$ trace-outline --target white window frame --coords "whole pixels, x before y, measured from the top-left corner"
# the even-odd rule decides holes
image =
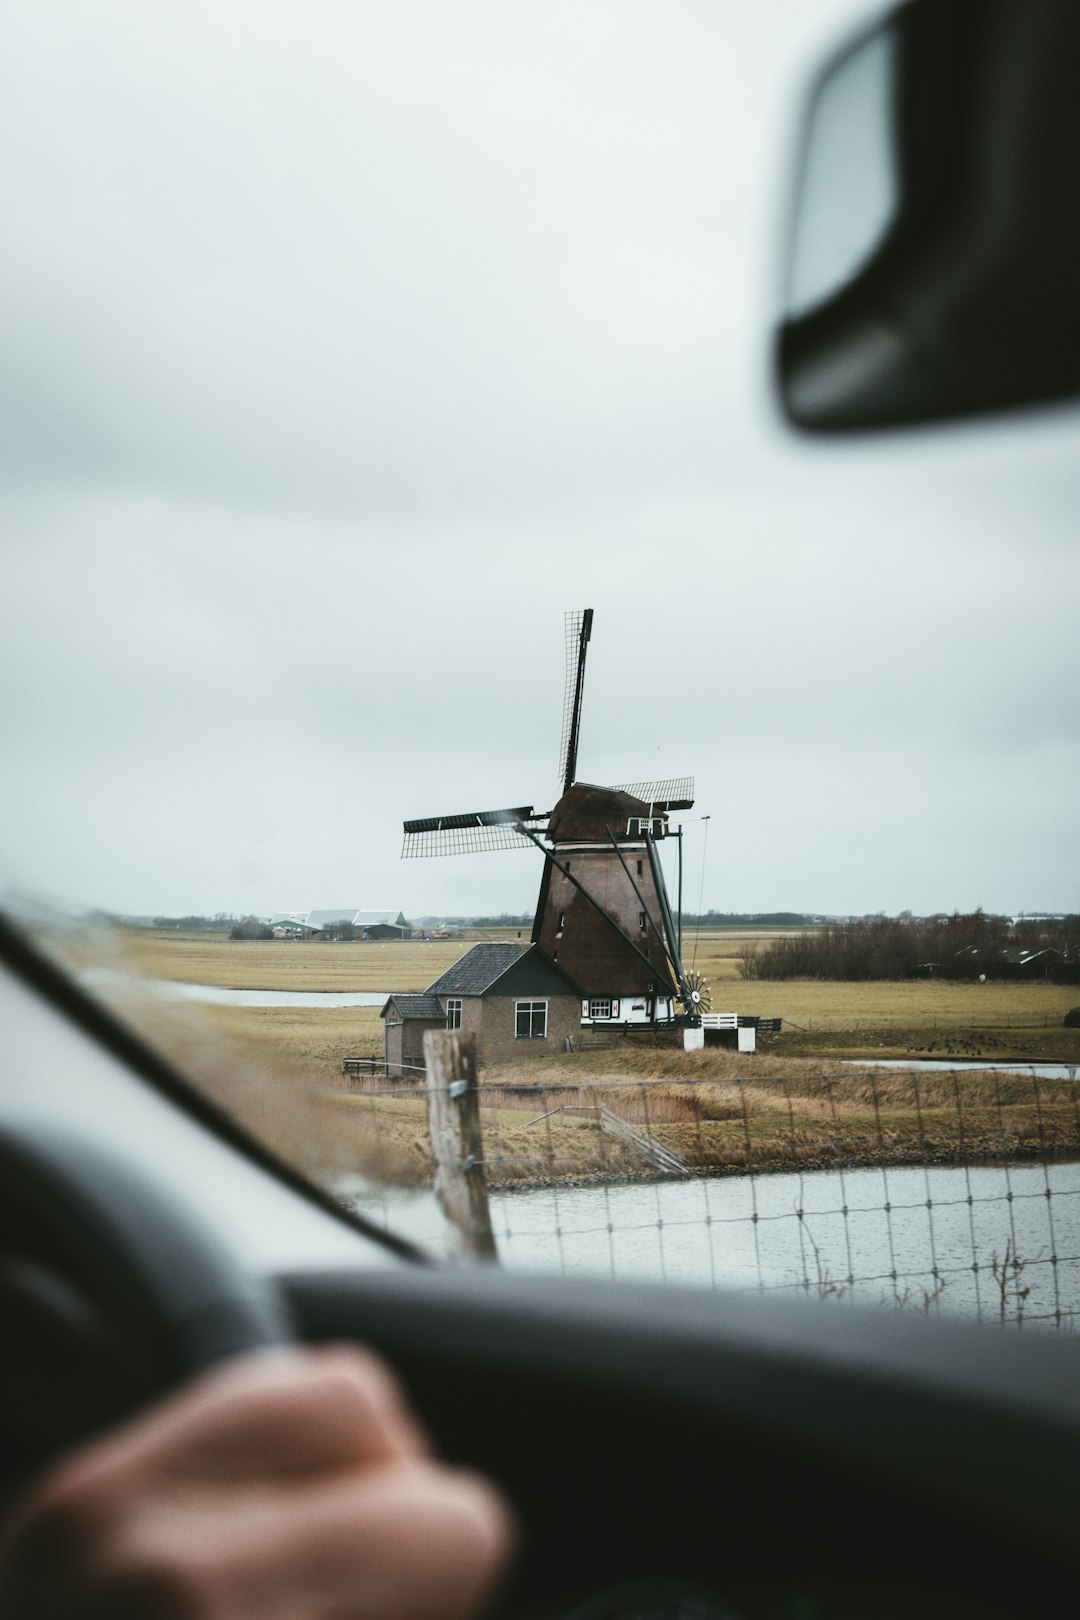
[[[639,817],[627,819],[627,837],[643,837],[650,834],[653,838],[663,837],[663,817]]]
[[[547,1039],[548,1025],[548,1001],[529,1000],[515,1002],[515,1039]],[[521,1027],[523,1018],[527,1019],[529,1027],[525,1032]],[[535,1025],[538,1015],[542,1026],[538,1030]]]
[[[592,1019],[609,1019],[612,1015],[612,999],[608,997],[600,997],[598,998],[590,998],[588,1002],[588,1016]]]
[[[447,998],[446,1009],[446,1028],[450,1030],[461,1029],[463,1004],[462,998]]]

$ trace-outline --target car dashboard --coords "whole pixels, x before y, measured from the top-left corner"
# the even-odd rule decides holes
[[[558,1279],[432,1264],[362,1232],[186,1111],[154,1084],[153,1057],[93,1026],[42,979],[11,971],[2,984],[13,1062],[0,1111],[0,1440],[4,1495],[11,1499],[43,1463],[229,1352],[287,1340],[364,1342],[395,1366],[443,1457],[492,1476],[510,1497],[521,1528],[521,1552],[500,1609],[515,1620],[843,1620],[850,1616],[983,1616],[1033,1612],[1076,1575],[1080,1490],[1080,1387],[1076,1347],[1068,1341],[838,1304]],[[238,1206],[295,1233],[294,1241],[256,1247],[225,1214]],[[46,1061],[74,1099],[65,1113],[41,1073]],[[210,1173],[232,1185],[233,1203],[206,1181]]]

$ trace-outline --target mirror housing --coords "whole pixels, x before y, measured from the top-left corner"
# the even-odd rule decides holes
[[[783,408],[793,425],[813,432],[850,432],[966,417],[1080,395],[1080,98],[1075,83],[1080,54],[1080,4],[1075,0],[909,0],[830,58],[811,92],[804,127],[782,322],[776,340],[776,366]]]

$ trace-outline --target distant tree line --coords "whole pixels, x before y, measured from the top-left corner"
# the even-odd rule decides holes
[[[357,930],[353,924],[351,918],[343,917],[327,924],[320,932],[326,940],[353,942],[357,936]]]
[[[811,925],[822,920],[819,916],[788,911],[781,911],[765,913],[728,913],[712,910],[700,913],[684,911],[682,917],[684,927],[700,927],[711,928],[750,925],[778,927]]]
[[[227,933],[231,940],[273,939],[272,932],[263,919],[250,914],[240,917],[230,914],[219,913],[212,917],[203,915],[189,915],[177,917],[158,916],[153,919],[153,927],[177,931]]]
[[[773,941],[760,950],[750,944],[739,959],[739,970],[744,979],[814,978],[852,981],[928,977],[958,980],[1035,977],[1070,983],[1080,981],[1080,917],[1012,922],[1007,919],[979,911],[920,919],[883,917],[826,926],[812,932]],[[1042,952],[1035,961],[1023,962],[1021,953]]]
[[[229,931],[229,940],[271,940],[275,937],[270,927],[265,922],[253,917],[237,921]]]
[[[472,916],[454,916],[426,917],[421,919],[422,925],[480,928],[518,928],[533,925],[533,912],[518,914],[507,914]]]
[[[234,914],[219,913],[212,916],[204,915],[188,915],[175,917],[159,916],[153,918],[153,927],[174,930],[225,932],[239,923],[260,920],[251,916],[238,917]]]

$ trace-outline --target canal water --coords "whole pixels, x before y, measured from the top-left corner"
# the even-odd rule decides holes
[[[311,1008],[330,1008],[383,1007],[390,992],[313,992],[282,990],[239,989],[188,984],[177,981],[148,981],[155,992],[174,999],[240,1007]]]
[[[1049,1326],[1080,1327],[1080,1160],[1063,1162],[897,1168],[706,1178],[646,1184],[548,1189],[492,1196],[492,1212],[501,1263],[509,1267],[584,1276],[599,1275],[748,1291],[791,1291],[818,1297]],[[357,1210],[441,1254],[446,1250],[445,1228],[431,1194],[356,1198]]]
[[[282,1008],[327,1008],[383,1007],[390,991],[341,992],[249,989],[212,986],[131,975],[107,968],[86,972],[84,982],[92,989],[98,989],[107,994],[109,990],[135,986],[148,990],[164,999],[241,1007]]]
[[[873,1069],[942,1072],[990,1071],[1008,1073],[1019,1073],[1030,1076],[1076,1080],[1080,1071],[1080,1063],[1056,1062],[1011,1062],[977,1060],[899,1059],[855,1060],[842,1060],[848,1065]]]

